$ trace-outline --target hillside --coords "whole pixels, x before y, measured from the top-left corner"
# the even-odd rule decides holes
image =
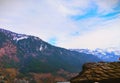
[[[79,73],[79,75],[71,79],[71,83],[96,83],[94,82],[99,83],[119,83],[120,81],[120,62],[114,62],[108,63],[104,62],[101,62],[97,63],[87,63],[83,65],[83,69],[82,72]]]
[[[12,68],[16,71],[19,72],[16,76],[20,74],[21,75],[22,73],[22,77],[31,75],[31,76],[35,81],[35,83],[39,83],[39,81],[44,82],[42,81],[47,81],[50,83],[49,79],[52,79],[51,83],[55,82],[56,81],[62,81],[67,80],[72,77],[76,75],[81,69],[83,64],[87,62],[96,62],[101,60],[97,58],[97,57],[90,54],[81,53],[74,51],[72,51],[62,48],[51,45],[48,43],[37,37],[29,35],[22,34],[18,34],[7,30],[1,29],[0,30],[0,66],[1,68],[6,70],[7,69]]]

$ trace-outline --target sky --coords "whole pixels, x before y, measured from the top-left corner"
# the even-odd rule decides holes
[[[29,35],[33,35],[39,37],[43,40],[53,45],[66,48],[88,49],[93,49],[100,48],[102,49],[114,47],[115,48],[120,48],[120,0],[0,0],[0,28],[1,28],[13,31],[13,32],[25,34]]]

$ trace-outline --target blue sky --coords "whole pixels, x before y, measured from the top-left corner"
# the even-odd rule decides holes
[[[101,48],[103,49],[111,47],[120,48],[120,38],[119,40],[120,34],[120,0],[0,0],[0,27],[6,29],[19,33],[20,33],[37,36],[46,41],[54,45],[66,48],[85,48],[92,49]]]

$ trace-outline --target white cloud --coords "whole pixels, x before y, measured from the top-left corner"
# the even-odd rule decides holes
[[[106,14],[110,12],[113,12],[115,7],[116,7],[116,4],[119,4],[120,1],[118,0],[94,0],[98,7],[99,12],[98,10],[98,12],[102,14]]]
[[[120,27],[119,29],[120,23],[119,24],[120,20],[118,17],[118,19],[110,21],[109,21],[105,23],[101,26],[96,26],[95,25],[96,29],[89,31],[87,31],[82,35],[74,37],[71,37],[71,39],[67,41],[66,39],[65,43],[61,42],[60,41],[60,46],[64,46],[69,48],[73,47],[74,48],[87,48],[91,49],[100,48],[106,48],[113,47],[120,48],[120,38],[119,40],[120,35],[119,30],[120,32]]]
[[[47,40],[51,37],[55,35],[56,36],[60,38],[64,36],[69,34],[72,31],[70,30],[75,31],[76,26],[68,19],[60,13],[60,12],[56,6],[61,6],[61,4],[57,4],[53,2],[55,1],[49,2],[49,0],[44,1],[40,1],[36,3],[37,2],[32,2],[32,0],[28,2],[29,1],[20,1],[22,2],[14,1],[15,2],[10,1],[6,2],[5,9],[4,6],[1,12],[3,14],[0,17],[2,20],[0,22],[2,22],[2,24],[0,26],[10,30],[12,30],[16,32],[22,33],[31,34],[38,36],[43,39],[46,40]],[[8,20],[8,22],[4,21],[7,20]],[[15,7],[11,7],[11,5],[13,6]],[[17,5],[20,4],[22,5]],[[69,31],[68,29],[69,27]],[[10,4],[7,4],[8,3]],[[54,4],[51,4],[52,3]],[[19,7],[20,6],[22,7]]]
[[[102,48],[105,47],[116,45],[116,46],[120,45],[119,42],[120,42],[118,38],[116,37],[120,36],[119,32],[118,31],[120,30],[118,26],[120,26],[119,22],[120,22],[119,18],[109,21],[104,20],[98,17],[94,17],[89,19],[85,19],[78,21],[74,21],[69,18],[69,16],[76,15],[82,15],[89,11],[86,10],[92,7],[91,3],[93,3],[97,5],[100,13],[108,12],[112,11],[111,8],[113,8],[119,0],[72,0],[0,0],[0,27],[20,33],[29,34],[37,36],[41,38],[46,41],[54,37],[57,39],[56,45],[59,46],[61,46],[67,48],[83,48],[87,48],[87,47],[92,49],[98,47]],[[75,32],[79,32],[80,34],[76,36],[70,34]],[[93,39],[97,39],[95,40],[93,42]],[[97,43],[94,42],[99,42],[99,44]],[[115,33],[112,35],[110,34]]]

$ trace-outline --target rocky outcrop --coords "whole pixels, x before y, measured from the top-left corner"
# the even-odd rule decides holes
[[[120,83],[120,62],[113,62],[109,63],[105,62],[101,62],[97,63],[87,63],[83,65],[83,69],[82,73],[81,71],[79,75],[71,79],[71,83]]]

